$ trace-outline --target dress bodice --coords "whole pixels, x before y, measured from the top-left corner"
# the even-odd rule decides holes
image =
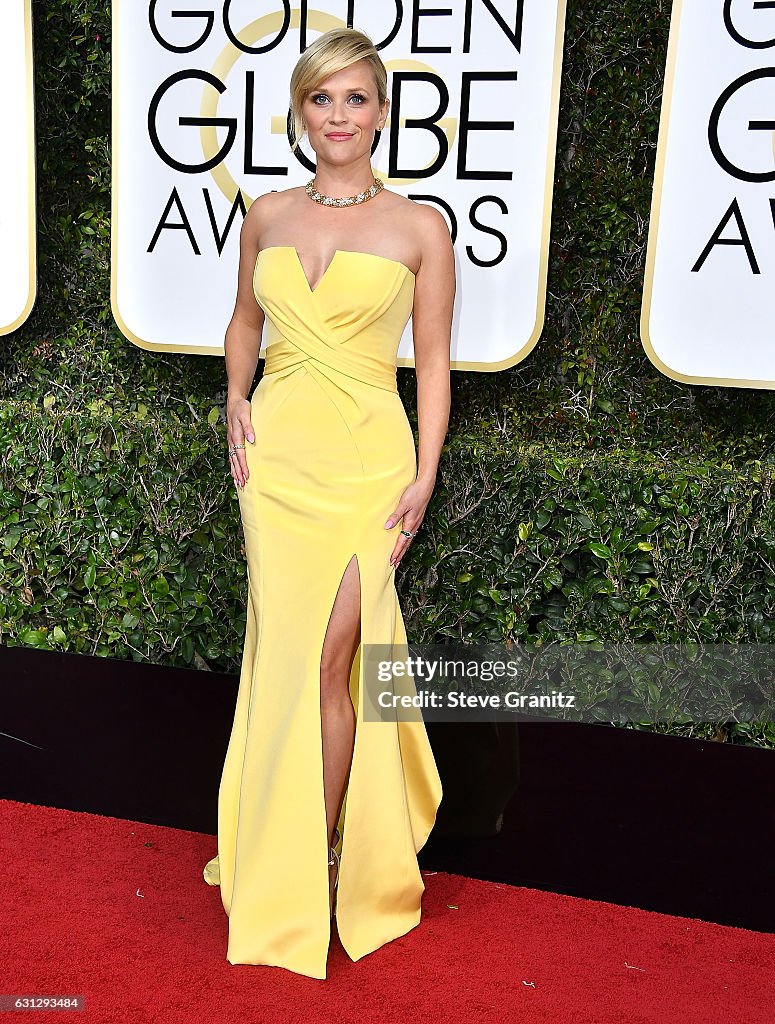
[[[265,312],[266,352],[265,375],[313,360],[320,366],[358,379],[365,383],[395,391],[398,347],[413,307],[415,274],[403,263],[372,253],[337,249],[315,289],[310,286],[294,246],[269,246],[259,251],[254,269],[253,282],[255,298]]]

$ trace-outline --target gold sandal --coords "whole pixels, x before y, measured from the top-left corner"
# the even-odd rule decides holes
[[[333,896],[331,902],[331,919],[333,919],[335,912],[337,899],[339,875],[340,856],[335,847],[330,847],[330,858],[328,864],[329,868],[335,865],[336,867],[333,890]]]

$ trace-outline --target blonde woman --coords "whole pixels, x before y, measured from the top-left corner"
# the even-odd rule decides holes
[[[207,883],[218,885],[229,920],[228,962],[279,966],[315,978],[325,978],[333,919],[345,951],[355,961],[419,924],[424,887],[416,856],[432,830],[443,792],[423,721],[364,721],[362,696],[364,645],[407,643],[393,575],[421,526],[435,483],[450,407],[450,335],[455,286],[453,247],[442,214],[390,191],[373,173],[370,160],[376,134],[385,127],[389,106],[386,70],[368,35],[346,28],[324,33],[303,52],[289,82],[296,146],[304,133],[316,158],[316,173],[307,185],[262,195],[253,202],[242,227],[236,304],[226,335],[229,462],[238,492],[247,558],[248,618],[237,705],[219,790],[218,855],[204,867]],[[418,451],[395,381],[399,338],[412,315],[419,421]],[[249,399],[263,332],[267,343],[263,376]]]

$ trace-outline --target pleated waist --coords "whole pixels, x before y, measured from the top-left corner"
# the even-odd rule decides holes
[[[265,356],[264,376],[309,363],[325,372],[326,369],[342,374],[368,385],[391,391],[397,392],[396,364],[387,361],[376,355],[368,354],[355,349],[345,349],[335,345],[328,346],[325,351],[313,354],[303,351],[287,337],[276,336],[267,346]]]

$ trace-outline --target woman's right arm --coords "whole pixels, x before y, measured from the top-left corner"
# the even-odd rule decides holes
[[[269,194],[255,199],[244,219],[240,235],[240,251],[237,293],[234,311],[226,332],[224,345],[227,380],[227,436],[229,448],[246,443],[256,443],[251,421],[251,408],[248,394],[257,369],[264,319],[264,311],[256,300],[253,288],[253,277],[259,245],[260,226]],[[243,487],[249,476],[244,449],[240,448],[229,460],[232,476],[236,486]]]

